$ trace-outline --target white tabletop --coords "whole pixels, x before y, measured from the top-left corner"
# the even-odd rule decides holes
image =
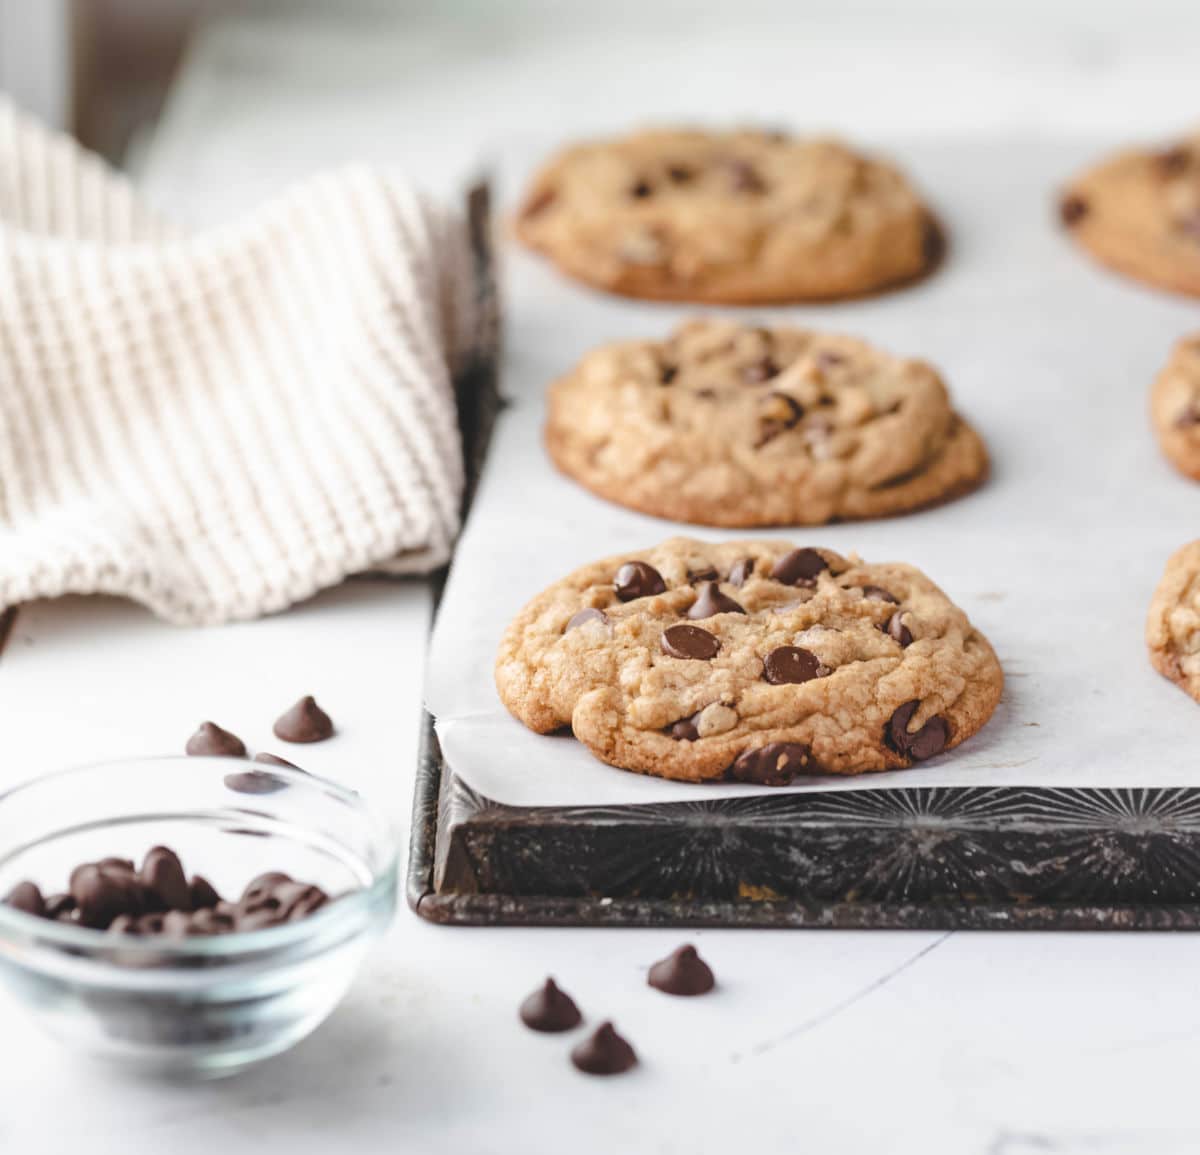
[[[1004,1155],[1196,1151],[1200,1130],[1190,1098],[1200,1031],[1200,938],[1184,935],[988,934],[699,931],[689,936],[712,962],[722,987],[705,1000],[670,1000],[644,987],[644,968],[685,938],[678,932],[434,928],[403,910],[348,999],[325,1026],[293,1052],[230,1082],[181,1088],[127,1081],[64,1052],[0,1000],[0,1152],[200,1155],[281,1152],[427,1153],[793,1151]],[[1196,4],[1033,3],[830,4],[618,2],[385,4],[244,4],[211,26],[194,49],[163,127],[142,153],[142,181],[163,207],[195,222],[220,218],[314,167],[361,158],[404,164],[443,189],[506,136],[528,130],[569,133],[647,120],[704,119],[804,122],[874,141],[935,134],[1065,132],[1103,140],[1171,131],[1200,117],[1194,75],[1200,20]],[[354,582],[274,619],[216,630],[179,631],[121,602],[75,599],[23,608],[0,664],[0,780],[9,781],[74,761],[177,749],[200,718],[211,717],[248,738],[265,738],[271,718],[300,693],[315,693],[341,726],[338,740],[306,751],[305,765],[375,795],[405,828],[413,774],[429,596],[423,583]],[[535,1036],[515,1023],[516,1003],[552,971],[594,1021],[611,1015],[640,1051],[642,1067],[617,1081],[589,1080],[568,1066],[564,1039]]]

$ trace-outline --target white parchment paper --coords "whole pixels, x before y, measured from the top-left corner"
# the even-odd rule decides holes
[[[609,768],[569,737],[532,735],[506,713],[491,680],[496,644],[508,621],[530,597],[577,566],[605,555],[644,548],[678,532],[712,540],[764,535],[861,554],[868,561],[903,560],[925,569],[993,642],[1007,675],[1004,699],[989,725],[959,748],[913,769],[850,779],[822,778],[795,783],[786,790],[837,790],[920,785],[1163,786],[1200,783],[1200,707],[1150,669],[1143,640],[1145,609],[1169,552],[1200,533],[1200,487],[1176,475],[1160,456],[1147,419],[1148,388],[1176,338],[1200,328],[1200,303],[1157,293],[1093,266],[1062,234],[1054,215],[1055,190],[1094,150],[1060,141],[1014,140],[887,148],[916,177],[948,228],[952,245],[943,270],[920,286],[865,301],[824,306],[736,311],[737,315],[854,333],[898,353],[927,357],[942,370],[959,408],[983,434],[993,457],[992,477],[980,492],[912,517],[799,530],[735,532],[681,526],[605,504],[554,471],[541,447],[544,387],[597,342],[657,335],[699,310],[612,299],[570,284],[536,259],[505,245],[506,354],[501,388],[512,403],[499,420],[479,492],[457,551],[433,636],[427,698],[448,763],[483,795],[514,805],[628,804],[764,793],[762,787],[673,783]],[[512,150],[502,175],[509,199],[547,144]]]

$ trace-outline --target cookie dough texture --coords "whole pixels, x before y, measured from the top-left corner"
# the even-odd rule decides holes
[[[1194,699],[1200,702],[1200,541],[1193,541],[1171,556],[1151,601],[1146,628],[1146,637],[1151,663],[1158,672],[1181,687]]]
[[[1200,334],[1177,343],[1168,363],[1156,379],[1151,392],[1151,420],[1164,454],[1180,472],[1193,479],[1200,480]]]
[[[801,301],[857,296],[918,277],[935,262],[941,250],[941,236],[931,214],[902,173],[887,163],[862,156],[837,141],[793,138],[776,132],[659,131],[576,145],[558,154],[534,177],[517,215],[516,234],[530,247],[547,255],[564,273],[601,289],[635,297],[727,304]]]
[[[1200,133],[1164,149],[1124,151],[1080,175],[1064,192],[1059,205],[1062,221],[1077,241],[1099,261],[1131,277],[1171,290],[1200,297]]]
[[[499,696],[515,717],[539,734],[567,726],[598,758],[614,766],[669,779],[698,782],[727,779],[779,786],[802,774],[851,774],[904,767],[958,745],[985,724],[999,701],[1004,677],[991,646],[941,590],[916,568],[900,563],[869,564],[824,549],[798,548],[774,540],[710,543],[676,537],[646,551],[613,557],[581,568],[535,597],[512,622],[500,644],[495,673]]]
[[[558,469],[608,500],[672,520],[727,527],[802,525],[894,515],[947,500],[974,489],[986,476],[989,458],[981,438],[952,408],[945,385],[930,364],[887,355],[858,340],[788,328],[749,328],[720,319],[687,322],[665,341],[634,341],[599,347],[549,390],[546,444]]]

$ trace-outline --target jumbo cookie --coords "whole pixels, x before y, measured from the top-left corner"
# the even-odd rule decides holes
[[[1126,150],[1076,177],[1060,199],[1060,216],[1074,238],[1100,262],[1135,278],[1170,290],[1200,296],[1200,133],[1164,148]]]
[[[727,304],[800,301],[856,296],[910,280],[934,265],[941,251],[941,235],[932,215],[904,175],[894,167],[832,140],[798,139],[781,132],[656,130],[568,147],[536,173],[515,220],[517,236],[572,277],[611,292],[638,297]]]
[[[612,557],[581,568],[537,595],[514,619],[501,640],[495,671],[498,694],[513,716],[539,734],[568,726],[596,757],[616,767],[681,781],[733,780],[773,786],[786,784],[798,775],[849,774],[905,767],[957,746],[987,723],[1000,697],[1004,675],[989,643],[934,583],[913,566],[897,563],[871,564],[821,548],[794,548],[782,541],[705,542],[677,537],[648,550]]]
[[[712,319],[687,322],[664,341],[626,341],[596,349],[549,389],[546,445],[559,469],[605,499],[672,520],[729,527],[817,524],[898,514],[951,499],[974,489],[988,474],[988,455],[980,436],[954,409],[938,372],[925,361],[895,357],[856,339],[786,327],[758,328]]]

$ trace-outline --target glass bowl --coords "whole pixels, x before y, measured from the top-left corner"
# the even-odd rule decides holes
[[[83,1050],[143,1071],[177,1077],[231,1074],[293,1045],[313,1030],[334,1008],[347,990],[371,941],[386,927],[394,911],[397,879],[396,849],[386,825],[354,792],[300,771],[225,758],[170,757],[116,762],[53,773],[0,795],[0,897],[25,878],[35,881],[47,895],[66,890],[69,873],[78,864],[114,855],[140,861],[149,848],[162,843],[177,851],[188,874],[202,874],[225,896],[236,900],[251,877],[274,869],[323,888],[335,900],[295,923],[237,933],[183,939],[129,936],[39,918],[0,903],[0,977],[51,1032]],[[254,769],[254,794],[231,788],[226,777]]]

